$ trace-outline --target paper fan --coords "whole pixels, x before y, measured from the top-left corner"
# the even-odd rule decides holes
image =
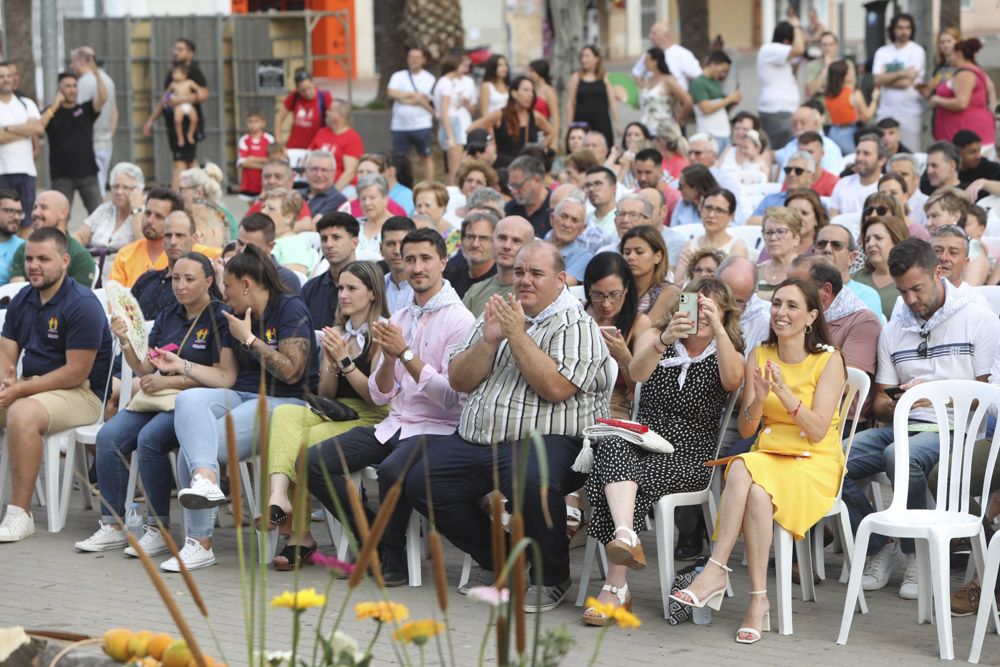
[[[145,320],[140,306],[129,290],[116,281],[107,281],[105,287],[109,307],[112,315],[120,317],[127,323],[127,337],[132,348],[139,359],[145,359],[148,348],[148,334],[146,330]]]

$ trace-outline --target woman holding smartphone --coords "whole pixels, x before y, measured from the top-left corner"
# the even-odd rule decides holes
[[[639,337],[628,371],[634,380],[643,382],[637,419],[673,444],[676,450],[671,455],[651,453],[618,437],[604,438],[595,450],[594,463],[585,486],[593,511],[587,533],[605,544],[609,565],[606,579],[597,600],[630,609],[631,597],[626,579],[628,570],[645,568],[645,558],[637,533],[645,527],[645,518],[662,495],[706,489],[712,470],[703,464],[715,455],[720,416],[729,393],[738,389],[743,380],[743,339],[739,323],[740,312],[728,287],[715,277],[692,282],[681,296],[689,296],[696,309],[694,320],[675,303],[671,312]],[[614,620],[594,608],[587,608],[580,620],[586,625],[608,626]]]
[[[375,406],[369,393],[368,380],[373,360],[377,358],[379,347],[372,342],[370,328],[373,323],[389,317],[385,296],[384,278],[375,262],[359,261],[347,265],[338,277],[338,305],[334,327],[324,327],[320,341],[323,353],[318,390],[321,396],[335,399],[358,413],[358,418],[350,421],[329,421],[306,406],[282,405],[275,409],[271,423],[268,453],[268,469],[270,473],[270,494],[268,502],[268,528],[277,527],[282,534],[290,535],[287,545],[273,560],[274,569],[285,571],[294,570],[309,558],[316,549],[316,542],[308,530],[300,534],[293,533],[291,490],[296,483],[296,461],[303,445],[309,446],[339,435],[357,426],[374,426],[387,416],[387,406]]]

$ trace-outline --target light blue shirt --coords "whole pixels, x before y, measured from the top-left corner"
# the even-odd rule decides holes
[[[680,200],[674,210],[670,222],[670,227],[675,227],[680,225],[693,224],[701,224],[700,214],[696,205]]]
[[[6,241],[0,244],[0,285],[4,285],[8,283],[10,279],[12,261],[15,253],[19,247],[25,243],[24,239],[15,235]]]
[[[388,309],[391,314],[408,306],[413,300],[414,296],[412,288],[406,280],[398,285],[392,280],[391,273],[385,274],[385,281],[386,297]]]
[[[405,210],[407,215],[412,215],[415,207],[412,190],[398,182],[389,190],[389,197]]]
[[[849,288],[864,302],[867,307],[878,315],[884,325],[886,321],[882,308],[880,296],[876,290],[869,286],[861,283],[855,280],[851,280],[844,285]]]
[[[824,156],[821,162],[821,167],[838,176],[843,170],[843,164],[844,162],[842,150],[835,142],[825,135],[821,134],[824,152]],[[781,168],[785,167],[790,156],[794,153],[798,151],[798,139],[794,138],[782,148],[775,153],[775,159]]]
[[[566,264],[566,269],[567,273],[579,282],[583,283],[585,271],[588,264],[594,254],[578,237],[574,242],[559,249]]]

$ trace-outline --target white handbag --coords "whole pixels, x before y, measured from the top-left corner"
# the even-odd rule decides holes
[[[652,452],[662,454],[672,454],[674,450],[672,444],[650,428],[640,423],[632,421],[615,419],[604,419],[600,418],[596,425],[585,428],[583,445],[580,453],[572,466],[572,470],[583,473],[589,473],[592,467],[594,457],[591,441],[598,440],[612,436],[618,436],[635,445]]]

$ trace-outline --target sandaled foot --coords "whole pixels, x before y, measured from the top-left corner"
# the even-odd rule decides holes
[[[601,604],[610,604],[616,607],[622,607],[627,611],[631,611],[632,596],[626,583],[619,586],[615,586],[608,584],[604,585],[597,599]],[[613,617],[595,607],[591,606],[586,609],[581,617],[581,623],[593,626],[606,627],[615,621]]]
[[[706,567],[694,580],[691,586],[671,594],[670,598],[681,604],[697,608],[708,606],[715,610],[719,609],[728,585],[728,579],[731,568],[713,558],[709,558],[708,563],[716,566],[711,568]]]
[[[750,592],[751,600],[743,621],[743,627],[739,628],[735,637],[735,642],[743,644],[752,644],[760,641],[763,632],[770,632],[769,602],[766,595],[768,591],[763,590]]]
[[[310,565],[313,564],[311,557],[317,549],[317,543],[310,546],[304,545],[295,545],[289,544],[273,559],[272,563],[275,569],[279,571],[293,571],[306,564]]]
[[[608,561],[614,564],[637,570],[643,570],[647,565],[639,538],[633,530],[624,526],[617,526],[615,532],[615,538],[605,546]]]

